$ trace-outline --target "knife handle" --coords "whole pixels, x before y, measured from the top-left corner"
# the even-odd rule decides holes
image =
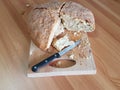
[[[32,67],[32,71],[35,72],[41,67],[46,65],[50,62],[56,58],[59,58],[60,57],[59,53],[55,53],[55,54],[45,59],[37,64],[33,66]]]

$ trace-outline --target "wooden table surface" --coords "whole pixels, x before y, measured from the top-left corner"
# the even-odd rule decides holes
[[[93,32],[88,34],[90,40],[93,53],[97,69],[97,75],[73,76],[52,77],[38,78],[30,78],[26,77],[28,61],[28,56],[30,40],[29,35],[27,32],[28,28],[23,17],[24,12],[27,10],[26,4],[28,3],[32,5],[36,3],[41,3],[49,1],[53,1],[51,0],[0,0],[0,90],[120,90],[120,0],[73,0],[87,7],[92,10],[95,16],[96,22],[96,30]]]

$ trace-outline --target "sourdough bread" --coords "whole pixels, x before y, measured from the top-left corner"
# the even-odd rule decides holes
[[[71,1],[66,1],[68,2],[55,2],[39,5],[35,5],[34,7],[31,11],[29,15],[29,20],[28,18],[29,25],[31,28],[30,32],[33,42],[41,49],[45,51],[49,50],[47,49],[51,50],[50,48],[51,46],[53,50],[53,47],[59,51],[60,51],[67,46],[71,45],[72,44],[76,41],[82,38],[82,35],[84,35],[84,32],[90,32],[94,31],[95,27],[95,23],[93,14],[92,13],[89,9],[86,8],[81,5]]]

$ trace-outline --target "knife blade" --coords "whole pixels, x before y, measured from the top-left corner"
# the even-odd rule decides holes
[[[79,40],[77,41],[73,44],[67,47],[61,51],[57,53],[56,53],[49,57],[38,63],[33,66],[32,67],[32,71],[35,72],[41,67],[42,67],[48,64],[53,60],[56,58],[58,58],[65,54],[66,53],[74,48],[78,45],[79,45],[81,41]]]

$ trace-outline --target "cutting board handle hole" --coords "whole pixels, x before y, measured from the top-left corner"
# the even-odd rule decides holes
[[[49,66],[57,68],[66,68],[74,66],[76,63],[76,61],[71,59],[60,59],[56,60],[50,63]]]

